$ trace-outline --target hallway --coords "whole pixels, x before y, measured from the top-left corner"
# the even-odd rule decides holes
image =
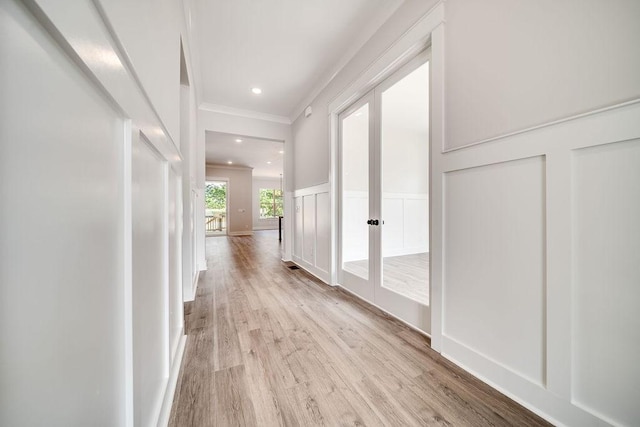
[[[339,290],[328,287],[301,270],[290,270],[280,261],[277,232],[265,231],[252,236],[207,238],[208,269],[201,278],[196,299],[185,307],[188,340],[170,419],[170,426],[299,425],[546,425],[544,421],[447,361],[429,348],[429,341],[383,313]]]

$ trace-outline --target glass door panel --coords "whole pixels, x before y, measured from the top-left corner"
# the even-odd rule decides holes
[[[369,227],[367,223],[369,216],[369,170],[370,106],[368,102],[352,111],[348,111],[346,115],[341,118],[341,170],[342,174],[341,185],[342,192],[341,205],[341,217],[342,243],[341,254],[342,270],[352,274],[364,280],[369,280],[370,275],[369,256]]]
[[[424,51],[339,115],[339,244],[338,282],[347,289],[415,327],[430,333],[429,280],[429,75],[428,52]]]
[[[381,240],[382,262],[382,287],[424,305],[429,305],[429,62],[424,62],[416,68],[413,64],[402,70],[387,83],[382,85],[380,92],[381,166],[381,206],[383,223]]]

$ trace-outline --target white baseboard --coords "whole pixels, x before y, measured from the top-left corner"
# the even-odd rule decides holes
[[[167,382],[163,400],[158,419],[158,426],[167,427],[169,420],[178,379],[186,344],[187,336],[182,334],[180,340],[178,343],[173,365],[171,368]]]
[[[395,319],[402,323],[411,329],[427,337],[431,338],[430,334],[412,325],[401,318],[383,308],[368,300],[363,298],[356,293],[352,291],[346,287],[338,284],[334,286],[342,289],[346,292],[361,300],[370,305],[384,312]]]
[[[237,231],[235,232],[228,232],[228,235],[231,236],[244,236],[253,235],[253,231]]]
[[[326,284],[329,284],[330,280],[330,276],[328,272],[318,268],[298,257],[294,255],[292,261],[298,266],[306,271]]]
[[[187,289],[187,293],[184,294],[184,302],[190,302],[195,300],[195,298],[197,290],[197,286],[199,281],[200,271],[196,271],[196,274],[194,280],[189,289]]]

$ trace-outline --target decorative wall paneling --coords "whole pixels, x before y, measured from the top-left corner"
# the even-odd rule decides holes
[[[432,240],[434,251],[442,254],[441,262],[433,264],[434,274],[443,278],[434,282],[433,304],[442,308],[434,321],[441,324],[441,334],[433,340],[443,355],[555,423],[569,425],[636,425],[640,419],[638,403],[640,371],[636,356],[640,350],[640,320],[634,303],[640,296],[640,102],[633,102],[464,149],[444,151],[433,146],[433,189],[434,211],[440,211],[443,219],[442,237]]]
[[[20,236],[12,240],[3,227],[2,254],[10,264],[3,264],[3,301],[16,307],[15,301],[29,301],[33,309],[28,346],[23,329],[14,327],[25,322],[25,316],[2,305],[6,324],[23,336],[19,339],[2,328],[3,367],[0,376],[3,382],[15,373],[11,393],[0,398],[0,424],[105,425],[153,425],[166,423],[184,348],[180,243],[183,235],[179,215],[182,208],[182,156],[146,91],[148,82],[142,82],[99,2],[76,2],[70,9],[50,0],[8,1],[0,6],[2,53],[12,67],[3,67],[3,81],[11,81],[15,90],[2,92],[9,109],[2,108],[2,181],[29,185],[28,191],[12,192],[2,187],[2,199],[18,217],[3,217],[3,223]],[[61,196],[47,204],[49,228],[35,235],[32,221],[23,220],[38,211],[29,201],[46,202],[36,193],[59,194],[51,189],[58,188]],[[16,268],[35,262],[42,267],[26,275]],[[19,170],[6,167],[4,160],[31,166]],[[38,360],[30,360],[20,350],[34,350]],[[175,50],[176,68],[181,53]],[[27,117],[34,125],[24,126]]]
[[[127,168],[127,120],[98,87],[69,57],[38,19],[20,1],[0,2],[0,93],[0,296],[0,425],[92,425],[98,416],[102,425],[123,425],[128,414],[124,394],[127,384],[125,357],[127,342],[124,317],[127,310],[127,264],[122,254],[127,242],[124,215],[126,191],[123,178]]]
[[[331,210],[329,192],[329,183],[295,191],[293,195],[294,213],[294,229],[293,262],[327,283],[330,281],[330,274]]]

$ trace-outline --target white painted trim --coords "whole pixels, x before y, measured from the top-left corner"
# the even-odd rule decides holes
[[[274,230],[278,230],[277,223],[275,227],[271,225],[259,226],[255,226],[253,227],[253,231],[263,231]]]
[[[444,357],[490,386],[516,402],[557,426],[564,426],[568,424],[563,423],[550,414],[551,411],[557,411],[560,406],[564,413],[569,412],[575,417],[576,425],[601,425],[602,421],[585,411],[535,385],[518,375],[514,381],[509,372],[501,365],[492,361],[478,357],[474,351],[470,350],[448,337],[444,337],[445,345],[450,349],[441,353]],[[529,393],[537,396],[535,404],[522,399],[517,394],[512,392],[515,387],[519,392],[523,389],[528,389]],[[495,381],[480,373],[480,371],[496,373],[495,378],[501,377],[500,381]]]
[[[330,186],[328,182],[321,184],[296,190],[295,189],[293,196],[294,198],[308,195],[324,193],[328,193],[330,190]]]
[[[444,2],[440,1],[416,23],[401,36],[387,49],[380,55],[342,92],[331,101],[326,112],[330,115],[338,113],[359,98],[372,89],[418,53],[428,47],[432,31],[439,25],[444,22]]]
[[[572,388],[574,379],[575,337],[572,313],[575,303],[573,294],[575,286],[573,248],[576,237],[573,233],[572,200],[574,196],[572,166],[575,152],[582,149],[632,141],[640,138],[640,102],[633,101],[590,113],[495,140],[445,152],[433,149],[433,177],[432,198],[439,208],[432,211],[432,218],[443,215],[444,191],[445,185],[443,177],[447,172],[460,171],[532,157],[545,156],[544,184],[545,188],[544,211],[545,230],[544,235],[544,341],[540,347],[544,355],[545,371],[544,386],[536,385],[501,362],[474,350],[467,342],[440,335],[440,349],[443,355],[498,390],[557,425],[597,425],[614,422],[605,415],[579,404],[575,399],[576,393]],[[442,305],[442,291],[448,287],[443,273],[447,260],[442,256],[446,238],[441,231],[433,241],[432,274],[441,273],[440,289],[432,286],[432,303],[434,309]],[[447,314],[441,311],[432,315],[434,322],[442,323]],[[442,131],[441,122],[435,122],[431,132],[436,131],[436,124]],[[433,236],[439,231],[432,228]],[[433,296],[437,290],[440,296]]]
[[[222,114],[247,118],[260,120],[284,124],[290,125],[292,122],[289,117],[243,109],[221,105],[204,102],[199,105],[198,109],[205,111]]]
[[[340,156],[339,149],[339,115],[352,108],[384,81],[409,64],[424,51],[430,48],[430,65],[436,68],[436,72],[431,71],[431,133],[430,144],[432,152],[434,146],[442,147],[444,137],[439,124],[444,115],[444,74],[438,71],[444,67],[443,37],[444,29],[444,2],[440,1],[426,13],[373,61],[350,85],[330,102],[327,110],[330,127],[329,132],[332,155],[330,183],[332,181],[332,240],[331,275],[333,283],[340,283],[342,279],[340,273],[339,217],[340,213],[338,180]],[[430,285],[431,332],[433,336],[432,347],[439,351],[439,338],[441,323],[434,330],[432,288],[439,277],[431,272]],[[430,230],[430,253],[433,252],[433,229],[442,227],[441,217],[433,218],[434,203],[432,199],[429,206]],[[432,189],[428,193],[433,193],[433,179],[429,178]],[[377,128],[375,128],[370,131],[376,137]],[[435,172],[430,167],[431,178]],[[433,154],[430,159],[433,165]],[[435,311],[439,313],[439,306]],[[436,299],[436,303],[442,302]]]
[[[157,426],[166,427],[168,424],[178,380],[180,370],[182,366],[184,351],[186,347],[187,335],[183,335],[181,331],[181,336],[179,342],[178,342],[173,364],[167,381],[164,396],[158,418]]]
[[[197,290],[197,286],[199,281],[200,271],[196,271],[193,282],[191,285],[190,289],[187,289],[188,293],[184,295],[184,302],[190,302],[195,300],[195,298]]]
[[[93,1],[94,4],[98,12],[117,48],[125,65],[129,70],[133,79],[134,79],[149,107],[160,124],[164,133],[173,145],[173,147],[177,153],[181,160],[182,156],[175,141],[176,141],[171,135],[154,105],[139,76],[137,71],[134,66],[132,61],[128,54],[102,6],[101,1]]]
[[[296,215],[294,202],[293,193],[289,191],[284,191],[284,213],[285,215],[283,219],[283,240],[284,248],[281,255],[283,261],[291,261],[293,254],[293,244],[294,240],[293,237],[295,232],[293,226],[295,215]]]
[[[169,245],[170,241],[169,232],[169,165],[166,161],[162,161],[162,219],[162,276],[163,310],[163,322],[164,336],[166,340],[165,349],[164,371],[165,375],[169,375],[171,368],[171,352],[172,350],[170,345],[171,337],[170,306],[171,302],[170,289],[170,261],[169,254],[170,250]]]
[[[357,294],[340,284],[334,285],[342,289],[351,295],[364,302],[365,303],[377,308],[387,314],[391,317],[397,320],[414,331],[418,333],[427,337],[431,338],[430,334],[424,331],[419,329],[403,320],[392,313],[370,301],[363,298]]]
[[[114,107],[126,117],[134,118],[137,126],[146,136],[153,147],[169,162],[177,163],[176,167],[180,167],[182,157],[164,123],[157,112],[139,78],[134,66],[102,8],[99,2],[81,2],[75,5],[73,14],[66,13],[65,9],[58,7],[57,3],[44,0],[32,0],[27,4],[44,26],[55,38],[57,42],[103,92]],[[99,46],[102,51],[101,55],[95,55],[93,49],[87,49],[87,46]],[[76,21],[79,15],[86,20],[85,25],[79,26]],[[114,59],[108,68],[104,63],[105,56]]]
[[[430,73],[431,77],[430,98],[430,163],[429,192],[430,196],[429,211],[429,250],[430,254],[429,281],[429,300],[431,308],[431,320],[432,348],[438,352],[442,352],[442,335],[443,325],[442,320],[443,304],[442,289],[444,277],[443,272],[443,250],[444,246],[443,237],[444,219],[443,190],[444,180],[441,168],[441,149],[444,145],[445,133],[445,99],[444,92],[445,82],[444,23],[440,23],[431,33],[431,54]]]
[[[636,98],[624,102],[589,111],[552,121],[526,128],[512,132],[470,143],[458,147],[450,148],[443,148],[442,153],[448,153],[472,147],[486,143],[511,137],[544,128],[561,124],[567,122],[610,111],[640,103],[640,98]]]
[[[124,273],[123,284],[123,291],[124,301],[123,306],[124,346],[124,370],[125,394],[124,398],[125,414],[125,426],[133,427],[135,419],[134,408],[133,327],[133,265],[132,246],[133,242],[132,217],[132,142],[133,132],[131,120],[125,120],[124,124],[123,163],[122,183],[123,193],[123,268]]]
[[[293,255],[292,260],[296,265],[307,272],[320,280],[325,284],[330,285],[329,280],[329,274],[328,272],[317,267],[297,256]]]
[[[340,218],[339,214],[340,208],[339,195],[338,176],[340,169],[339,165],[341,160],[338,141],[339,137],[339,122],[337,114],[330,114],[328,122],[329,129],[328,134],[330,138],[330,169],[329,173],[330,197],[330,225],[331,229],[330,236],[330,258],[329,262],[330,274],[330,283],[333,287],[338,285],[338,261],[340,257],[339,250],[339,234]]]
[[[253,231],[236,231],[234,232],[228,232],[228,235],[231,236],[249,236],[253,235]]]
[[[294,122],[301,114],[334,79],[357,54],[366,43],[397,10],[403,4],[400,2],[395,3],[389,2],[382,6],[378,14],[367,22],[367,25],[358,31],[357,38],[349,43],[347,50],[335,65],[332,66],[316,83],[312,90],[298,104],[290,115],[291,122]]]

